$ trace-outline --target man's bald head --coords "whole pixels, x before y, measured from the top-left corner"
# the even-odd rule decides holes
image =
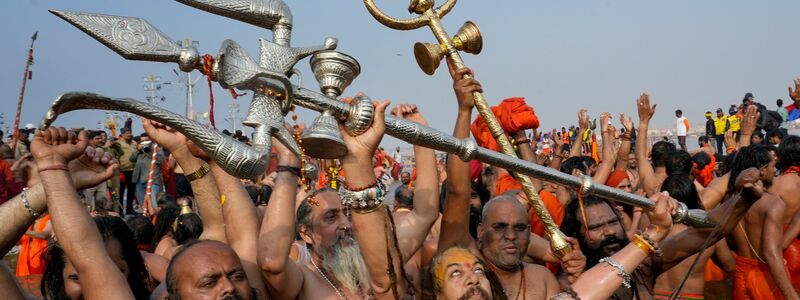
[[[205,241],[192,241],[184,245],[182,249],[174,255],[167,270],[166,285],[170,299],[176,300],[185,299],[217,298],[230,297],[234,299],[254,299],[255,295],[248,283],[247,278],[239,258],[232,248],[225,244],[217,241],[203,240]]]
[[[486,203],[483,208],[482,213],[481,219],[485,221],[487,217],[492,210],[495,205],[500,203],[513,205],[518,208],[523,214],[527,214],[525,206],[520,203],[515,194],[504,194],[493,198]]]

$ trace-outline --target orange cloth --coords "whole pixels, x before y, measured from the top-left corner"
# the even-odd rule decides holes
[[[598,145],[597,141],[596,136],[595,134],[592,134],[591,141],[591,155],[595,162],[600,163],[601,161],[598,154]]]
[[[499,106],[492,107],[492,111],[502,128],[507,133],[515,133],[521,130],[538,128],[539,122],[534,109],[526,104],[524,98],[520,97],[514,97],[503,100]],[[494,151],[499,151],[499,147],[480,114],[471,125],[471,131],[478,145],[482,146]]]
[[[695,169],[696,175],[696,179],[703,187],[707,187],[711,182],[714,178],[714,170],[716,163],[716,159],[714,155],[710,155],[710,162],[703,169],[699,170]],[[696,163],[695,166],[696,168]]]
[[[727,273],[714,263],[713,260],[707,260],[704,271],[704,281],[708,282],[711,281],[722,281],[730,278],[730,274]]]
[[[557,226],[560,226],[564,217],[564,208],[555,195],[549,192],[542,190],[539,195],[547,210]],[[543,237],[545,236],[544,231],[544,225],[532,207],[529,212],[530,220],[531,232]]]
[[[5,175],[5,182],[10,183],[14,182],[14,175],[10,168],[10,164],[4,159],[0,159],[0,174],[1,172],[4,177]]]
[[[786,266],[789,272],[790,278],[795,289],[800,290],[800,240],[794,239],[792,243],[783,251],[783,255],[786,262]]]
[[[502,173],[504,174],[499,175],[495,183],[495,191],[493,196],[501,195],[509,190],[520,189],[522,188],[520,183],[515,180],[511,175],[507,173]]]
[[[757,260],[740,256],[736,256],[736,269],[734,274],[733,291],[733,299],[784,299],[782,294],[773,280],[767,265]]]
[[[615,188],[625,179],[630,179],[626,170],[616,170],[612,172],[611,172],[606,182],[606,185],[610,187]]]
[[[36,239],[24,234],[20,241],[20,250],[17,263],[16,274],[19,277],[37,274],[43,274],[44,268],[44,262],[42,258],[42,255],[46,248],[47,244],[47,239]],[[31,226],[28,230],[40,231],[44,230],[50,218],[49,214],[45,214],[38,223]]]

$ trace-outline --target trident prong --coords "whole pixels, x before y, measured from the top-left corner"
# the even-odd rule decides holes
[[[403,20],[390,17],[378,9],[373,0],[364,0],[367,9],[379,22],[391,28],[401,30],[411,30],[428,25],[443,49],[446,56],[457,70],[466,67],[453,42],[441,24],[441,19],[455,4],[456,0],[449,0],[438,8],[433,9],[433,0],[412,0],[409,11],[420,14],[420,16],[409,20]],[[566,236],[560,231],[547,210],[534,187],[530,178],[526,175],[517,171],[513,171],[514,176],[518,179],[531,205],[544,225],[546,234],[550,241],[550,247],[558,257],[563,257],[571,251],[571,246],[566,240]],[[485,121],[492,135],[496,139],[497,143],[504,154],[516,158],[518,157],[499,123],[488,105],[482,93],[474,91],[473,95],[476,108]],[[471,78],[468,73],[463,78]]]

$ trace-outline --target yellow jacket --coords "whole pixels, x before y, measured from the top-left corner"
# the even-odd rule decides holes
[[[730,128],[730,123],[728,117],[729,116],[724,115],[721,117],[715,117],[713,118],[715,126],[715,134],[719,136],[725,134]]]
[[[740,125],[741,121],[739,117],[738,116],[734,114],[735,115],[730,115],[728,118],[730,125],[730,131],[735,132],[739,132],[741,127]]]

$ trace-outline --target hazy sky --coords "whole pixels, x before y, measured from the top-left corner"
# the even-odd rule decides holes
[[[472,20],[479,26],[484,37],[483,52],[478,56],[463,54],[467,65],[474,69],[491,104],[496,105],[503,98],[522,95],[537,110],[543,130],[575,123],[578,108],[587,108],[594,117],[603,111],[635,113],[634,100],[645,90],[659,106],[654,122],[657,127],[673,127],[674,110],[680,108],[693,123],[701,123],[704,111],[740,102],[745,92],[753,92],[757,100],[774,109],[776,98],[788,99],[786,87],[800,74],[800,33],[797,23],[800,1],[710,1],[599,1],[493,1],[461,0],[443,22],[449,33],[453,35],[464,21]],[[53,100],[66,91],[89,91],[111,96],[145,99],[142,78],[152,73],[167,81],[176,81],[174,64],[127,61],[66,22],[46,11],[50,8],[142,17],[172,38],[200,40],[200,53],[216,53],[223,39],[234,39],[255,57],[259,38],[272,38],[269,31],[200,11],[173,1],[156,0],[75,0],[71,1],[13,0],[1,1],[3,42],[0,51],[5,66],[0,74],[0,87],[6,100],[0,110],[8,127],[13,121],[30,34],[39,29],[32,80],[28,84],[21,122],[37,124]],[[287,0],[294,16],[293,46],[319,45],[328,35],[339,39],[338,49],[358,59],[363,73],[345,93],[351,95],[361,91],[374,98],[417,104],[432,126],[450,133],[457,109],[445,64],[432,77],[423,74],[416,65],[412,50],[413,42],[435,40],[428,28],[402,33],[377,24],[359,0],[313,1]],[[57,121],[61,126],[95,128],[104,115],[97,111],[68,112]],[[162,106],[182,114],[185,100],[182,87],[166,85],[161,93],[167,99]],[[231,97],[214,83],[218,127],[228,127],[224,120]],[[407,18],[407,1],[376,1],[390,15]],[[195,102],[197,112],[208,111],[208,89],[203,80],[196,85]],[[306,59],[297,64],[305,77],[304,86],[317,88]],[[301,109],[301,120],[310,121],[317,113]],[[249,102],[250,96],[241,99],[241,118]],[[385,146],[400,143],[394,139],[384,139]]]

